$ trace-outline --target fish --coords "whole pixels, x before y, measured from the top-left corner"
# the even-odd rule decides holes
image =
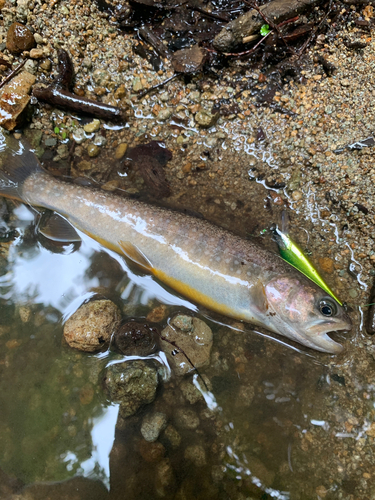
[[[343,304],[337,297],[299,246],[293,241],[287,233],[276,227],[273,232],[274,239],[278,245],[281,257],[291,265],[297,269],[323,289],[342,307]]]
[[[90,187],[66,182],[47,173],[42,167],[28,144],[9,135],[0,134],[0,195],[18,200],[33,207],[48,209],[54,212],[51,222],[40,229],[44,236],[61,241],[76,241],[77,229],[97,241],[106,248],[116,252],[164,285],[197,304],[228,317],[258,326],[315,350],[338,355],[344,348],[327,334],[351,329],[351,320],[340,304],[325,291],[280,257],[252,241],[243,238],[201,219]]]

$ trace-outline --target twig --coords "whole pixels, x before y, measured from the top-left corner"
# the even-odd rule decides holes
[[[166,46],[162,42],[147,26],[143,26],[138,32],[141,37],[152,46],[159,55],[164,58],[170,60],[172,55]]]
[[[241,56],[250,54],[254,52],[265,39],[273,33],[273,30],[272,30],[264,36],[252,49],[243,52],[237,53],[223,53],[223,55],[228,56],[236,56],[241,57]]]
[[[149,93],[150,92],[162,87],[169,82],[178,76],[178,73],[175,73],[170,77],[160,83],[153,86],[140,92],[137,96],[139,98],[143,97]]]
[[[187,5],[187,8],[195,11],[199,12],[207,17],[224,22],[229,22],[229,19],[225,17],[223,17],[217,14],[209,12],[205,10],[200,7],[192,5]]]
[[[309,44],[320,28],[325,21],[332,10],[332,0],[330,0],[329,8],[327,12],[323,17],[323,18],[319,24],[313,31],[309,37],[300,49],[299,48],[298,55],[298,59],[301,57],[304,51]]]
[[[268,25],[275,30],[287,48],[294,54],[295,54],[295,52],[293,48],[289,47],[288,43],[287,43],[279,29],[279,27],[271,20],[267,18],[264,13],[260,10],[259,6],[255,3],[249,2],[248,0],[244,0],[247,5],[248,5],[258,12],[259,14]]]
[[[249,54],[256,50],[261,43],[270,35],[273,34],[273,30],[272,30],[266,35],[251,49],[250,50],[238,53],[223,53],[223,55],[228,56],[241,56]],[[296,17],[286,20],[282,22],[278,25],[279,28],[289,23],[294,22],[298,20],[299,16],[296,16]],[[205,49],[214,52],[218,53],[217,52],[209,49]]]
[[[8,76],[4,78],[4,79],[0,84],[0,89],[13,78],[18,71],[23,67],[28,59],[24,59]]]

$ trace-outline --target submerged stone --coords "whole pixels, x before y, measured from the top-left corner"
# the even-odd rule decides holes
[[[184,375],[194,369],[207,365],[209,362],[212,345],[212,330],[202,320],[183,315],[177,315],[162,332],[161,348],[165,353],[172,369],[177,375]]]
[[[122,324],[115,334],[114,338],[114,342],[119,351],[126,355],[147,356],[155,352],[158,342],[158,337],[159,337],[157,329],[146,324],[133,321],[130,321]]]
[[[156,412],[147,415],[143,420],[141,428],[141,433],[145,440],[149,442],[153,442],[157,440],[161,432],[165,429],[167,422],[167,418],[165,414],[160,412]]]
[[[150,403],[155,399],[158,382],[158,375],[156,370],[142,361],[135,361],[115,364],[108,367],[104,382],[109,396],[112,401],[120,403],[120,417],[126,418],[136,413],[142,406]]]
[[[110,300],[105,299],[103,300],[94,300],[82,305],[66,322],[64,326],[64,336],[67,342],[70,346],[83,351],[92,352],[100,350],[108,345],[112,335],[118,326],[121,315],[117,306]]]

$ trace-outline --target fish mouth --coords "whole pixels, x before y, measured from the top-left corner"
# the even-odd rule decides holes
[[[352,327],[351,321],[349,320],[335,322],[328,324],[328,326],[326,322],[316,324],[310,327],[306,331],[306,336],[313,346],[316,349],[323,352],[334,354],[338,354],[342,352],[344,348],[342,345],[334,341],[328,334],[333,333],[339,331],[350,331]]]

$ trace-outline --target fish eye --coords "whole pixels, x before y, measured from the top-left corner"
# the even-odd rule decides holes
[[[319,302],[319,309],[321,313],[325,316],[329,317],[334,315],[337,313],[337,309],[336,304],[332,301],[328,299],[324,299]]]

